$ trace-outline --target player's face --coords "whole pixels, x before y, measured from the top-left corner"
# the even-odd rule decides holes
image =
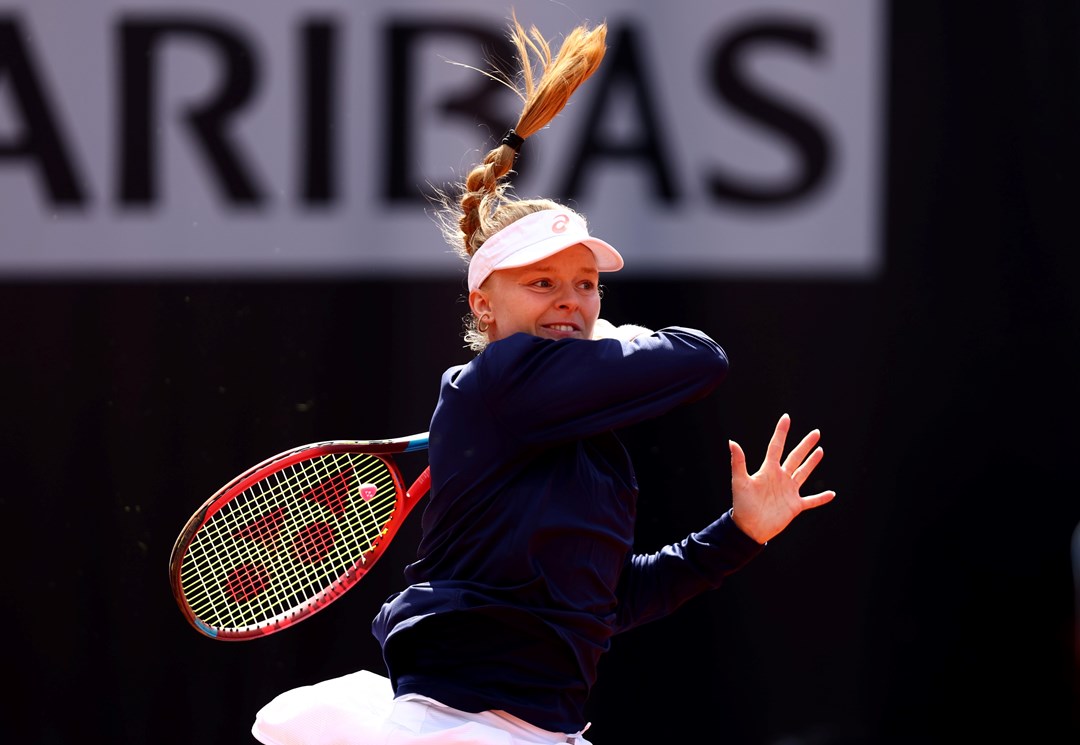
[[[595,256],[584,244],[578,244],[526,267],[498,270],[492,273],[480,288],[470,294],[470,304],[477,317],[487,314],[488,340],[494,342],[519,332],[550,339],[573,338],[590,339],[600,311],[599,276]]]

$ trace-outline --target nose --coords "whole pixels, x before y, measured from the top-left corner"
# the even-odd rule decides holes
[[[555,298],[554,303],[556,307],[562,310],[570,310],[577,306],[577,298],[572,286],[564,284],[560,289]]]

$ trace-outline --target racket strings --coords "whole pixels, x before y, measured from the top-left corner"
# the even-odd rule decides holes
[[[185,555],[181,569],[181,579],[189,606],[198,620],[215,629],[243,630],[269,624],[314,604],[354,572],[362,572],[367,554],[377,545],[397,507],[397,493],[392,472],[384,460],[368,454],[340,453],[323,455],[284,468],[252,484],[216,512],[197,532]]]
[[[294,545],[290,546],[282,542],[291,534],[295,535],[293,543],[301,542],[303,533],[324,529],[326,524],[319,521],[324,516],[311,507],[319,501],[309,502],[294,497],[295,505],[292,524],[282,534],[265,563],[258,563],[263,553],[257,544],[240,544],[235,556],[251,563],[242,563],[231,571],[227,582],[219,586],[227,589],[233,602],[248,600],[248,593],[237,599],[235,589],[238,570],[254,576],[257,584],[252,593],[258,601],[249,604],[251,612],[259,616],[272,617],[303,601],[304,597],[321,591],[320,587],[312,587],[312,582],[331,582],[340,575],[338,564],[330,560],[320,562],[318,566],[326,571],[320,573],[312,572],[313,565],[310,561],[298,563]],[[309,468],[302,473],[282,473],[268,480],[266,493],[274,499],[279,499],[279,494],[295,490],[309,497],[313,488],[317,489],[330,469],[324,468],[320,470]],[[262,592],[265,573],[277,578],[272,592]],[[344,542],[355,553],[358,543],[354,540]],[[262,568],[262,572],[254,573],[246,568],[254,566]],[[370,527],[360,531],[360,535],[371,535]],[[370,482],[370,474],[361,474],[361,478]],[[293,530],[298,523],[306,525],[303,529]],[[340,466],[335,465],[334,470],[341,471]],[[375,519],[381,519],[377,513],[373,513]],[[343,536],[348,537],[348,531],[342,531]],[[377,468],[381,463],[376,461],[373,465]],[[291,596],[298,596],[294,602]]]

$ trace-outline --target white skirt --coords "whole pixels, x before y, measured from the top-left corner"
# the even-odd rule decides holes
[[[252,728],[254,738],[265,745],[553,745],[557,744],[592,745],[579,733],[571,735],[543,730],[503,711],[463,712],[426,697],[412,694],[395,699],[389,679],[365,669],[355,673],[287,691],[279,695],[259,710]]]

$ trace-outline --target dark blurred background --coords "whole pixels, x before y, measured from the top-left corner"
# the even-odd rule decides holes
[[[648,551],[703,526],[730,504],[726,438],[737,439],[757,461],[779,414],[790,412],[797,432],[820,426],[826,455],[811,487],[837,490],[834,504],[803,516],[721,591],[692,601],[679,614],[617,638],[592,699],[595,743],[720,742],[733,745],[978,742],[1080,743],[1080,677],[1075,576],[1069,546],[1080,519],[1076,417],[1080,175],[1080,5],[1048,2],[943,3],[897,2],[889,6],[883,274],[871,282],[609,278],[604,315],[614,322],[697,326],[721,341],[733,360],[729,379],[710,399],[622,433],[640,472],[639,545]],[[11,742],[246,743],[255,711],[280,691],[381,664],[369,622],[413,553],[419,520],[408,524],[375,572],[333,607],[281,635],[246,643],[211,642],[188,627],[171,598],[166,569],[172,542],[194,507],[240,470],[287,447],[315,440],[401,435],[426,430],[442,370],[469,357],[460,340],[461,280],[344,280],[296,281],[0,281],[4,456],[3,624],[7,643],[6,736]],[[402,459],[410,473],[424,464],[413,454]]]

